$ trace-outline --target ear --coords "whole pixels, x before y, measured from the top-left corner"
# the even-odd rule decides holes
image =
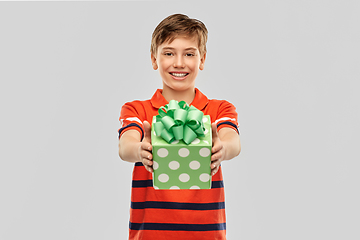
[[[204,53],[202,57],[200,59],[200,64],[199,69],[202,70],[204,69],[204,66],[206,57],[206,53]]]
[[[155,57],[152,53],[151,56],[151,58],[152,66],[154,70],[157,70],[158,68],[157,62]]]

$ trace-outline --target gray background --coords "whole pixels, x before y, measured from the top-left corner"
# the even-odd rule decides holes
[[[208,52],[205,68],[198,76],[197,87],[211,98],[227,99],[237,107],[241,132],[242,150],[240,156],[223,164],[226,194],[227,230],[229,240],[359,239],[360,212],[359,203],[359,134],[360,26],[360,2],[346,0],[264,1],[213,2],[204,1],[106,2],[0,2],[0,100],[1,108],[0,195],[0,239],[74,240],[127,239],[132,164],[121,161],[117,155],[118,118],[121,106],[127,101],[150,98],[156,89],[161,87],[161,80],[157,71],[152,70],[149,51],[152,31],[163,18],[174,13],[183,13],[203,21],[209,30]]]

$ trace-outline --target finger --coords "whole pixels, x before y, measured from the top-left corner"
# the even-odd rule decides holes
[[[220,161],[218,160],[214,161],[212,161],[211,164],[211,169],[213,169],[219,166],[220,165]]]
[[[148,121],[145,120],[143,123],[144,129],[144,137],[143,141],[148,142],[150,143],[151,141],[151,127]]]
[[[218,152],[216,153],[211,156],[211,160],[212,162],[220,160],[222,156],[222,153],[220,152]]]
[[[214,154],[222,150],[223,149],[223,145],[221,144],[219,140],[215,140],[214,144],[212,148],[212,153]]]
[[[154,163],[150,160],[144,159],[142,161],[143,165],[148,172],[152,173],[153,171],[152,164]]]
[[[149,160],[152,160],[152,153],[146,150],[142,150],[140,154],[141,158],[145,158]]]
[[[153,167],[151,166],[146,166],[148,171],[151,173],[153,172]]]
[[[217,166],[217,167],[211,170],[211,176],[215,175],[218,171],[219,170],[219,166]]]
[[[153,172],[153,171],[152,167],[151,167],[144,165],[146,170],[151,173]]]
[[[143,142],[142,141],[141,148],[142,149],[146,151],[151,151],[152,150],[152,146],[150,142],[145,142],[147,141]]]
[[[143,165],[148,167],[153,165],[153,161],[151,160],[149,160],[145,158],[142,160]]]
[[[146,151],[142,151],[140,154],[142,159],[143,158],[148,160],[152,160],[152,154],[150,152]]]

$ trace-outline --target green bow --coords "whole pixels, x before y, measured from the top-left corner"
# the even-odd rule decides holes
[[[158,110],[159,115],[156,116],[156,121],[154,124],[154,129],[157,136],[161,136],[166,142],[170,143],[175,140],[183,140],[186,144],[190,144],[197,136],[201,137],[205,135],[204,132],[205,129],[202,121],[203,117],[203,112],[202,112],[193,106],[189,107],[187,103],[184,101],[179,102],[175,100],[171,100],[168,104]]]

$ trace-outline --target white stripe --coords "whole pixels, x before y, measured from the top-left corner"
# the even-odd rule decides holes
[[[230,120],[236,122],[236,119],[234,118],[225,117],[223,118],[218,119],[215,121],[215,125],[216,124],[221,121]]]
[[[139,118],[135,117],[129,117],[131,118],[127,118],[124,120],[125,119],[120,119],[121,126],[123,126],[123,122],[126,121],[135,121],[141,124],[142,125],[143,124]]]

